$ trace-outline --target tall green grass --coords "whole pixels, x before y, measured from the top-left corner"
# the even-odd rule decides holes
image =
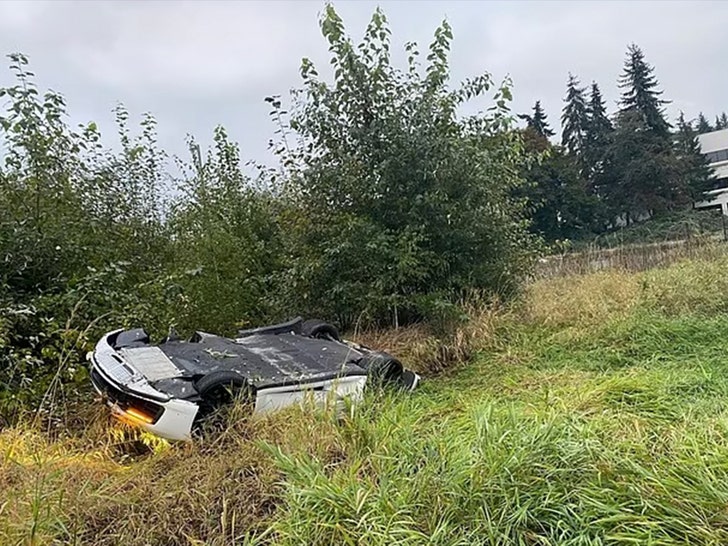
[[[385,544],[486,545],[725,544],[728,540],[728,298],[724,259],[680,263],[670,268],[639,273],[611,272],[536,283],[518,306],[487,317],[488,326],[473,330],[491,337],[467,342],[475,355],[469,365],[432,377],[414,394],[371,391],[364,402],[339,419],[330,414],[295,409],[260,421],[234,423],[222,436],[187,445],[139,444],[128,432],[111,434],[103,417],[88,418],[86,430],[53,435],[26,429],[0,431],[0,544],[151,544],[192,545],[274,544],[293,545]]]
[[[721,544],[728,540],[728,441],[727,316],[702,321],[706,330],[692,340],[697,321],[647,316],[626,326],[613,325],[592,336],[582,347],[545,336],[525,343],[531,357],[518,364],[485,355],[459,380],[425,389],[404,402],[393,397],[375,401],[336,431],[345,438],[347,459],[333,465],[304,454],[293,456],[277,448],[270,448],[284,476],[284,501],[272,526],[281,544],[595,544],[618,543],[671,544]]]

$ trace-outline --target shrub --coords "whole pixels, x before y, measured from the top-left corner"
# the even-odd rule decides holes
[[[261,323],[272,315],[269,286],[272,275],[282,267],[283,260],[274,194],[242,173],[238,146],[230,141],[224,129],[219,126],[215,131],[213,149],[203,158],[196,143],[190,140],[193,161],[181,185],[181,194],[174,205],[169,224],[172,232],[172,269],[176,271],[187,305],[178,316],[179,324],[188,329],[206,329],[210,331],[229,332],[238,327]]]
[[[300,309],[335,318],[346,327],[362,316],[374,323],[396,325],[434,316],[458,299],[466,289],[481,289],[507,297],[515,292],[530,263],[533,241],[527,233],[522,204],[510,196],[521,183],[518,173],[525,156],[519,136],[512,130],[507,104],[511,97],[509,81],[496,87],[487,72],[450,89],[448,55],[452,34],[446,21],[436,31],[423,71],[419,65],[417,45],[407,44],[408,70],[395,69],[390,60],[390,32],[384,14],[377,9],[358,47],[347,36],[341,19],[329,4],[321,21],[321,30],[329,45],[334,75],[332,84],[321,80],[310,60],[302,60],[303,88],[295,92],[289,126],[282,126],[284,138],[278,150],[285,168],[285,193],[293,207],[285,222],[292,262],[286,274],[286,302],[296,302]],[[481,98],[493,90],[492,103],[485,114],[465,117],[458,114],[468,101]],[[275,118],[282,119],[281,100],[269,97]],[[291,132],[299,144],[292,144]]]

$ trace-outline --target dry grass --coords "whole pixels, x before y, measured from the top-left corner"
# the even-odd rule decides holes
[[[668,266],[681,261],[698,259],[709,260],[725,256],[728,252],[728,245],[712,234],[679,241],[669,241],[657,243],[625,245],[614,248],[606,249],[591,247],[585,250],[550,256],[541,260],[537,267],[535,278],[546,279],[563,276],[581,275],[608,270],[623,270],[633,272]]]
[[[264,529],[279,500],[278,482],[280,475],[270,455],[260,446],[268,441],[289,452],[317,458],[335,464],[344,457],[344,450],[337,438],[335,421],[296,409],[260,420],[239,420],[217,438],[173,445],[110,420],[105,408],[97,407],[97,417],[75,435],[56,439],[26,423],[0,432],[0,489],[4,496],[0,502],[0,544],[87,544],[91,545],[146,544],[188,545],[193,544],[237,544],[242,535]]]
[[[521,310],[522,316],[526,321],[551,326],[584,325],[599,325],[607,317],[611,318],[629,315],[640,302],[641,286],[638,276],[622,271],[613,270],[583,276],[559,277],[535,283],[529,289]]]
[[[530,286],[520,309],[521,319],[539,325],[554,326],[599,326],[607,321],[623,319],[639,309],[654,311],[673,316],[700,313],[709,314],[728,311],[728,254],[720,253],[713,257],[679,261],[670,267],[634,273],[623,269],[613,269],[590,274],[558,277],[538,281]]]
[[[649,308],[671,316],[677,316],[685,314],[711,314],[728,312],[728,255],[724,254],[712,259],[704,259],[680,262],[672,267],[662,270],[646,271],[638,277],[642,286],[644,305]]]
[[[509,312],[498,304],[485,304],[474,298],[461,306],[467,319],[446,334],[436,334],[423,323],[395,329],[372,329],[353,333],[351,338],[358,343],[390,353],[406,363],[408,367],[420,373],[431,375],[455,368],[470,361],[476,353],[492,347],[496,342],[499,327],[505,322]]]

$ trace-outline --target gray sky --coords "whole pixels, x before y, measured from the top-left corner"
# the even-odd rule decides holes
[[[274,132],[263,97],[272,94],[287,95],[288,90],[299,85],[300,58],[308,56],[322,69],[328,64],[327,46],[318,29],[318,17],[324,5],[323,1],[259,2],[16,2],[0,0],[0,54],[19,51],[29,55],[40,86],[60,91],[67,97],[72,123],[96,121],[108,138],[114,132],[111,110],[118,101],[125,103],[136,121],[142,112],[151,111],[158,119],[161,145],[169,151],[183,153],[185,133],[194,134],[202,143],[209,143],[213,127],[222,123],[241,145],[243,158],[270,162],[267,144]],[[360,38],[373,10],[380,4],[389,19],[393,35],[393,49],[400,50],[406,41],[418,41],[423,52],[441,20],[447,17],[454,31],[451,65],[455,81],[488,70],[498,80],[509,74],[514,82],[514,112],[528,111],[535,100],[541,100],[552,124],[557,130],[568,71],[574,72],[584,84],[597,80],[612,111],[619,96],[615,81],[621,71],[627,45],[633,41],[642,47],[665,92],[671,119],[682,109],[690,119],[701,110],[712,118],[728,108],[728,2],[416,2],[335,1],[351,36]],[[0,69],[0,86],[11,83],[9,70]]]

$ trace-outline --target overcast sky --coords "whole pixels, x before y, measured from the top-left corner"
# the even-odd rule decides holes
[[[214,126],[222,123],[241,145],[243,158],[270,162],[267,145],[274,132],[264,96],[282,94],[299,84],[300,59],[305,55],[323,67],[328,63],[327,48],[317,25],[323,1],[260,2],[11,2],[0,0],[0,54],[21,51],[29,56],[39,84],[61,92],[67,97],[72,123],[96,121],[107,136],[114,132],[111,110],[120,100],[128,107],[135,121],[142,112],[151,111],[158,119],[161,145],[174,153],[184,152],[184,136],[189,133],[208,143]],[[535,100],[541,100],[552,124],[557,130],[568,71],[575,73],[585,85],[596,79],[613,111],[619,96],[615,81],[621,71],[627,45],[633,41],[642,47],[664,90],[671,119],[682,109],[690,119],[702,110],[712,118],[728,108],[728,1],[704,2],[416,2],[335,1],[350,34],[358,41],[376,5],[382,6],[390,22],[395,50],[408,41],[417,41],[424,51],[437,25],[446,17],[455,32],[450,63],[455,81],[487,70],[498,80],[509,74],[514,82],[514,112],[528,111]],[[9,70],[0,69],[0,86],[11,83]]]

